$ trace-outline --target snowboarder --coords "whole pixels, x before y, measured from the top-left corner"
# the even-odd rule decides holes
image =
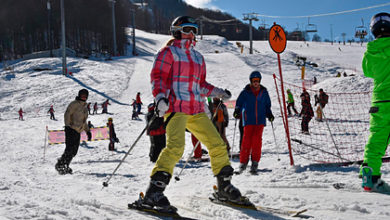
[[[180,16],[173,21],[171,27],[171,33],[175,39],[168,41],[167,46],[161,49],[156,56],[151,73],[152,92],[156,102],[156,112],[160,117],[164,116],[166,118],[171,117],[166,126],[167,138],[167,146],[161,153],[151,173],[151,179],[142,203],[149,207],[157,207],[157,209],[172,213],[176,213],[177,209],[171,205],[168,199],[164,194],[164,190],[169,183],[176,163],[179,161],[183,153],[185,144],[185,132],[186,128],[197,137],[200,141],[206,145],[210,153],[211,159],[211,165],[213,173],[217,178],[218,186],[218,195],[229,201],[238,203],[243,200],[240,191],[230,183],[233,172],[226,149],[226,145],[211,122],[204,111],[203,98],[209,96],[227,99],[231,97],[231,92],[213,86],[206,81],[206,70],[204,58],[199,52],[194,49],[195,43],[195,36],[198,30],[198,26],[193,18],[186,16]],[[182,86],[174,86],[179,84]]]
[[[54,114],[55,111],[54,110],[53,105],[51,105],[49,111],[48,109],[48,113],[50,113],[50,119],[52,120],[56,120]]]
[[[107,114],[108,112],[108,105],[110,105],[108,98],[106,101],[102,103],[102,114],[105,113]]]
[[[138,92],[136,96],[136,102],[137,110],[137,114],[140,114],[141,112],[141,105],[143,105],[142,100],[141,102],[140,92]]]
[[[363,178],[362,186],[365,191],[386,192],[390,192],[390,185],[381,179],[381,171],[382,159],[389,144],[390,130],[390,57],[390,13],[379,13],[372,17],[370,28],[376,40],[367,43],[367,50],[364,55],[362,65],[365,76],[374,79],[374,84],[372,98],[372,106],[370,109],[370,133],[368,141],[365,147],[364,156],[364,160],[360,170],[360,174]]]
[[[147,134],[150,138],[151,145],[149,155],[151,163],[152,162],[156,162],[158,157],[159,156],[161,151],[165,148],[166,144],[166,137],[165,132],[166,134],[164,123],[164,118],[162,117],[156,117],[153,121],[149,126],[147,130]],[[153,102],[148,105],[148,112],[146,116],[145,116],[147,125],[149,123],[155,113],[155,103]]]
[[[288,106],[287,104],[288,115],[290,116],[292,115],[291,112],[291,108],[292,108],[296,116],[297,114],[298,116],[298,113],[296,109],[295,108],[295,104],[293,94],[292,94],[290,89],[287,89],[288,100],[287,102]]]
[[[91,103],[90,102],[87,104],[88,114],[92,114],[90,113],[91,107],[90,108]]]
[[[98,105],[96,101],[93,107],[93,113],[91,114],[95,114],[96,113],[97,115]]]
[[[88,113],[86,100],[88,99],[88,90],[82,88],[78,93],[76,99],[69,104],[64,115],[65,129],[65,150],[61,157],[58,160],[55,166],[55,168],[61,175],[65,174],[72,173],[72,169],[68,166],[75,155],[76,156],[80,143],[80,133],[83,131],[90,132],[86,121],[88,117]]]
[[[302,107],[299,117],[302,117],[301,126],[301,132],[304,134],[309,134],[309,129],[308,125],[314,115],[314,114],[310,101],[310,95],[309,97],[307,91],[306,93],[302,93],[300,97],[301,97],[301,103]]]
[[[115,143],[119,143],[119,140],[116,135],[113,122],[113,119],[110,117],[109,119],[108,117],[108,121],[107,125],[109,129],[109,134],[110,142],[108,148],[109,151],[114,151],[115,149]]]
[[[317,114],[316,120],[322,122],[323,112],[323,108],[324,110],[325,106],[328,102],[328,95],[324,92],[322,88],[320,89],[319,90],[319,95],[316,94],[315,97],[315,107],[318,103],[319,104],[316,110],[316,114]]]
[[[243,118],[244,133],[240,153],[240,158],[239,173],[242,173],[246,169],[250,155],[252,163],[250,170],[251,173],[256,174],[261,156],[263,130],[266,125],[266,117],[271,123],[274,119],[271,109],[271,101],[267,89],[262,85],[260,83],[262,77],[259,71],[254,71],[249,75],[250,84],[246,85],[243,91],[242,91],[237,99],[234,114],[234,118]]]

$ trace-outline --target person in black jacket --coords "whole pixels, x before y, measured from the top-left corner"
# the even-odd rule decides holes
[[[110,118],[108,118],[108,122],[107,125],[109,129],[109,134],[110,142],[108,147],[109,151],[114,151],[115,149],[115,143],[119,143],[119,140],[116,135],[113,122],[113,120],[110,116]]]
[[[300,116],[302,117],[301,128],[301,132],[304,134],[309,134],[309,129],[308,125],[314,114],[310,101],[310,96],[308,96],[308,92],[307,94],[301,94],[301,103],[302,107],[301,111],[299,115]]]

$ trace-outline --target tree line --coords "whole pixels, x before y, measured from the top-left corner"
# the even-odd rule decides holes
[[[24,54],[40,51],[61,48],[61,19],[60,0],[1,0],[0,5],[0,60],[6,60],[22,58]],[[107,0],[65,0],[65,8],[66,46],[76,51],[76,54],[90,55],[94,53],[113,53],[112,14],[111,2]],[[130,4],[128,0],[116,0],[115,9],[117,48],[119,54],[124,54],[126,46],[127,40],[124,28],[127,27],[130,20],[130,14],[129,12]],[[50,1],[51,9],[48,11],[47,2]]]
[[[116,34],[117,48],[119,55],[126,55],[126,46],[129,44],[125,28],[131,26],[134,12],[135,28],[149,32],[161,34],[169,34],[170,24],[176,16],[188,15],[198,19],[205,16],[208,20],[203,20],[203,34],[223,36],[229,40],[249,40],[249,25],[242,22],[231,15],[220,11],[196,8],[187,4],[182,0],[116,0],[115,7]],[[60,0],[1,0],[0,5],[0,61],[21,58],[26,54],[44,50],[57,49],[61,47],[61,21]],[[110,0],[64,0],[65,6],[66,46],[74,50],[78,56],[86,57],[97,54],[113,54],[112,11]],[[269,29],[253,27],[253,40],[267,40]],[[286,32],[288,40],[305,40],[305,34],[294,32],[290,33]],[[234,20],[227,23],[209,22],[215,21]],[[51,10],[47,9],[47,1],[51,2]]]

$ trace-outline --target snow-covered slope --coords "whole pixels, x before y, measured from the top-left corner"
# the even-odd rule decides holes
[[[137,199],[139,192],[146,190],[152,165],[148,157],[150,143],[148,136],[143,136],[112,179],[107,188],[102,189],[102,182],[107,179],[145,126],[145,121],[131,121],[131,101],[139,91],[144,104],[143,111],[152,99],[149,74],[153,61],[153,56],[170,37],[165,35],[157,35],[136,30],[138,56],[118,57],[111,61],[97,61],[74,58],[68,58],[68,68],[73,74],[72,78],[61,76],[61,59],[50,58],[21,61],[13,66],[13,71],[1,70],[0,75],[0,217],[6,219],[160,219],[126,209],[127,204]],[[279,114],[272,74],[278,73],[276,56],[269,47],[268,42],[254,42],[255,54],[249,56],[247,48],[250,42],[242,42],[246,48],[242,55],[235,43],[217,36],[205,36],[195,47],[204,54],[208,70],[207,80],[214,85],[231,90],[235,98],[247,82],[251,71],[257,69],[263,73],[262,84],[269,89],[276,118],[274,123],[278,142],[275,146],[270,125],[265,128],[263,139],[263,153],[259,168],[263,170],[257,177],[247,173],[233,177],[233,183],[256,204],[287,209],[309,209],[305,216],[314,219],[386,219],[390,216],[388,196],[359,192],[358,166],[327,168],[308,166],[310,162],[295,156],[295,166],[290,166],[282,121]],[[324,43],[289,42],[286,51],[281,55],[284,80],[299,85],[301,71],[294,65],[294,57],[298,55],[318,64],[317,68],[307,67],[307,75],[309,79],[316,76],[319,81],[315,88],[323,88],[328,92],[351,91],[370,91],[372,81],[364,77],[361,70],[361,61],[366,45],[331,45]],[[74,171],[73,175],[59,176],[54,169],[54,164],[65,148],[63,144],[48,146],[44,156],[45,128],[62,130],[64,110],[82,87],[90,91],[89,102],[101,102],[110,99],[109,115],[90,115],[89,120],[96,126],[105,125],[108,117],[113,117],[117,133],[121,143],[117,145],[118,151],[108,152],[108,141],[90,142],[81,146],[71,165]],[[211,172],[210,163],[189,164],[177,183],[173,178],[165,193],[173,204],[177,206],[180,214],[198,219],[284,219],[289,217],[225,207],[210,203],[207,198],[216,181]],[[349,191],[337,191],[331,187],[334,182],[350,183],[355,190]],[[231,119],[227,132],[228,139],[232,145],[235,119]],[[47,113],[50,105],[54,105],[57,121],[49,120]],[[183,160],[193,149],[188,134]],[[26,113],[24,121],[18,121],[17,111],[21,106]],[[336,72],[345,71],[356,76],[335,78]],[[390,166],[384,163],[383,169],[384,179],[388,178]],[[232,151],[238,151],[238,130]],[[184,163],[177,163],[175,176],[180,170]],[[232,160],[232,167],[238,167],[238,160]]]

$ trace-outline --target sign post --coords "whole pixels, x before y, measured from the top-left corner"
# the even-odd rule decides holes
[[[291,147],[291,143],[288,124],[287,115],[287,109],[285,100],[285,95],[283,81],[282,71],[281,66],[280,53],[284,52],[287,42],[286,35],[282,27],[281,26],[274,23],[274,25],[270,28],[269,35],[269,43],[272,49],[277,55],[279,71],[281,83],[281,89],[283,101],[283,103],[284,115],[282,112],[282,117],[284,117],[285,121],[287,140],[289,152],[290,160],[290,165],[294,165],[294,164]]]

